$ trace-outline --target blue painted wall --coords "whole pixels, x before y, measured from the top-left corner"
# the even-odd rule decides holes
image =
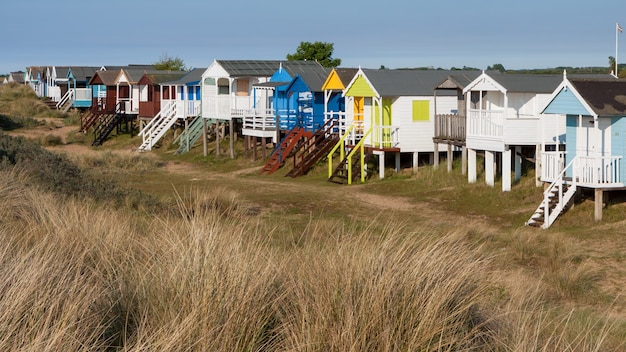
[[[577,115],[589,115],[589,113],[573,93],[571,89],[562,89],[546,108],[545,107],[544,113],[566,114]]]
[[[611,117],[611,155],[616,156],[626,156],[626,117]],[[620,168],[620,179],[623,183],[626,179],[626,162],[622,158]]]
[[[576,155],[576,150],[577,140],[576,135],[578,120],[578,116],[570,115],[566,115],[566,135],[565,139],[566,147],[566,157],[565,166],[569,164],[573,159]]]

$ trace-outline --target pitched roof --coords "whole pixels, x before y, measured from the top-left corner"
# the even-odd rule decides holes
[[[89,83],[92,84],[92,83],[96,77],[98,77],[104,86],[113,86],[115,85],[115,81],[119,72],[119,70],[108,70],[106,71],[97,71],[91,79]]]
[[[460,75],[461,71],[439,70],[400,69],[393,70],[385,69],[362,69],[367,78],[381,96],[429,96],[433,95],[433,90],[443,79],[452,74]]]
[[[78,81],[89,81],[87,80],[94,76],[95,72],[100,70],[101,68],[102,67],[88,66],[70,66],[69,69],[71,69],[72,74],[74,78]],[[68,71],[66,71],[66,74],[61,77],[66,77]],[[59,74],[58,70],[56,74]]]
[[[208,68],[195,68],[183,76],[176,80],[168,81],[162,83],[169,85],[196,85],[200,82],[202,75],[206,70]]]
[[[551,93],[559,86],[563,79],[563,75],[557,74],[490,74],[490,76],[504,87],[510,92]],[[571,77],[584,78],[610,78],[610,74],[595,74],[591,75],[580,74],[576,75],[567,75]]]
[[[25,76],[24,78],[25,72],[21,71],[16,71],[18,72],[11,72],[9,77],[12,82],[20,83],[21,84],[25,83]]]
[[[463,89],[478,77],[481,73],[481,71],[476,70],[474,71],[460,71],[456,74],[452,74],[447,77],[434,88],[437,89]]]
[[[170,82],[182,78],[187,73],[177,71],[173,72],[165,71],[161,71],[159,72],[145,73],[140,79],[139,82],[145,83],[149,83],[154,85],[158,85],[166,82]]]
[[[591,79],[569,78],[569,82],[573,85],[576,90],[594,111],[599,116],[626,116],[626,79]]]
[[[341,81],[345,85],[347,85],[357,73],[358,72],[358,68],[335,68],[335,71],[337,75]]]
[[[277,60],[216,60],[231,76],[270,77],[282,66],[284,68],[293,76],[298,73],[307,70],[307,67],[321,66],[320,64],[314,61],[299,61]]]

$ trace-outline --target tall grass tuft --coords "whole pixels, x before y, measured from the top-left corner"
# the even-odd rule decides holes
[[[250,217],[240,204],[239,195],[219,188],[210,193],[193,190],[180,194],[177,206],[152,217],[87,201],[78,197],[59,197],[25,181],[25,176],[17,169],[0,172],[0,236],[4,237],[0,247],[0,350],[73,350],[262,351],[361,351],[365,350],[494,351],[595,351],[621,347],[605,341],[614,327],[605,319],[577,311],[565,312],[548,307],[543,281],[529,279],[527,274],[499,276],[492,274],[493,259],[484,257],[479,247],[467,242],[467,234],[461,231],[439,236],[424,229],[408,229],[399,224],[372,224],[367,227],[325,222],[318,226],[315,219],[304,232],[289,237],[295,240],[275,245],[275,223],[266,223],[262,217]]]

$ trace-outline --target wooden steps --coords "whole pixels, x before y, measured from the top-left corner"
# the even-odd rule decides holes
[[[337,133],[333,132],[337,124],[337,120],[329,120],[309,138],[298,146],[292,153],[294,162],[293,167],[286,175],[293,178],[305,174],[320,160],[338,143],[340,139]]]
[[[261,173],[271,174],[278,170],[283,165],[284,161],[290,154],[298,144],[303,142],[303,138],[310,138],[313,134],[310,132],[306,132],[302,127],[294,127],[281,141],[274,150],[267,162],[262,168]]]
[[[330,182],[340,184],[346,184],[357,181],[360,177],[362,172],[366,172],[366,170],[361,170],[361,165],[359,161],[360,153],[355,153],[352,157],[352,167],[351,174],[352,178],[349,183],[348,161],[350,157],[350,153],[347,153],[343,160],[339,164],[334,170],[332,176],[327,180]],[[368,147],[364,147],[364,160],[365,166],[373,154],[372,149]]]

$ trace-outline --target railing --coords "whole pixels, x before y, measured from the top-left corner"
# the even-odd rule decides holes
[[[276,119],[272,109],[268,109],[262,113],[256,112],[248,116],[243,116],[243,129],[250,129],[268,131],[276,131]]]
[[[565,152],[543,152],[542,154],[541,181],[546,182],[551,182],[555,181],[560,173],[564,170],[565,162]]]
[[[177,101],[176,108],[176,117],[183,119],[189,117],[193,117],[198,116],[201,108],[201,101],[197,100],[188,101],[169,99],[161,101],[161,106],[166,106],[166,104],[171,104],[169,103]]]
[[[67,111],[67,109],[62,109],[68,105],[70,106],[72,105],[68,103],[73,100],[74,96],[74,92],[75,93],[73,89],[71,89],[66,92],[66,94],[57,102],[56,106],[58,110],[62,110]]]
[[[150,150],[158,138],[158,135],[165,132],[162,125],[169,121],[175,113],[176,109],[177,102],[173,101],[164,107],[163,107],[159,113],[145,125],[143,129],[138,133],[142,138],[142,149],[146,150]]]
[[[371,133],[372,129],[369,129],[363,136],[363,137],[359,142],[350,152],[347,156],[348,166],[347,170],[348,176],[348,184],[350,185],[352,182],[352,158],[357,151],[360,151],[359,160],[361,173],[360,171],[361,183],[365,182],[365,176],[366,176],[364,171],[365,167],[364,163],[365,151],[364,142],[368,135]]]
[[[326,123],[329,121],[338,121],[332,131],[334,133],[336,133],[341,137],[346,129],[346,113],[339,111],[336,112],[331,111],[324,112],[324,122]]]
[[[574,162],[571,166],[571,178],[576,180],[579,185],[590,187],[620,187],[623,183],[620,176],[621,164],[622,156],[608,156],[604,157],[582,156],[578,156],[574,158]],[[544,152],[542,155],[542,167],[541,180],[545,182],[551,182],[557,180],[558,176],[568,169],[564,167],[565,159],[565,152]]]
[[[468,122],[468,126],[467,135],[482,137],[488,137],[503,138],[503,122],[504,112],[501,110],[480,110],[472,109],[469,111]]]
[[[399,126],[384,125],[379,126],[372,126],[371,144],[373,147],[380,148],[389,148],[398,146],[399,142]]]
[[[555,179],[545,191],[542,203],[539,208],[543,208],[544,216],[544,222],[542,226],[544,229],[549,228],[563,210],[567,203],[576,191],[576,178],[572,179],[566,193],[563,192],[563,188],[566,171],[575,165],[577,158],[574,158],[555,178]],[[550,205],[555,191],[558,198],[558,202],[551,214],[550,209]]]
[[[623,183],[620,179],[620,172],[621,156],[593,157],[579,156],[575,159],[578,162],[574,164],[574,176],[577,177],[579,185],[604,186],[619,186]]]
[[[327,155],[329,170],[328,177],[331,178],[333,173],[333,155],[339,148],[340,152],[340,163],[344,159],[345,155],[345,146],[344,144],[351,131],[354,129],[354,125],[351,125],[345,132],[344,134],[337,143],[331,150]]]
[[[435,116],[435,132],[434,137],[440,139],[461,141],[465,141],[466,137],[466,118],[464,115],[452,114],[439,114]]]
[[[76,88],[75,91],[75,96],[74,100],[77,101],[91,101],[92,99],[92,92],[91,88]]]
[[[49,86],[47,89],[47,94],[49,98],[56,102],[60,101],[61,97],[61,88],[57,86]]]

